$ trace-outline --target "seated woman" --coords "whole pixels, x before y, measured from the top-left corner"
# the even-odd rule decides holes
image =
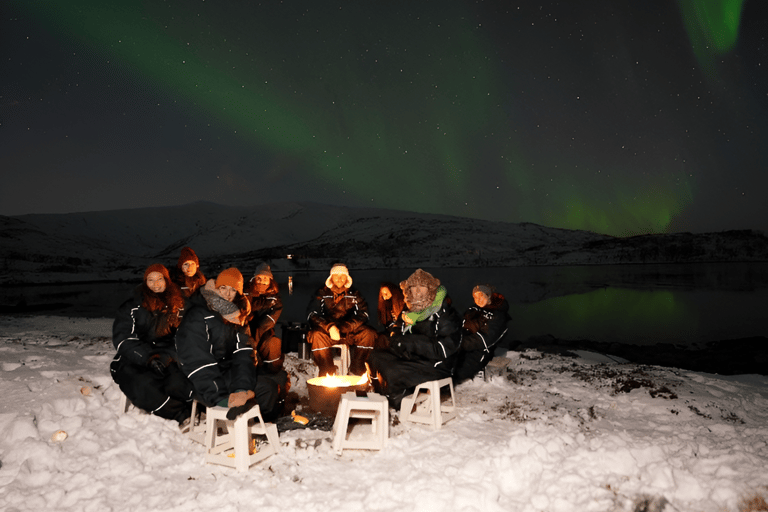
[[[403,321],[402,328],[391,337],[389,347],[385,349],[375,349],[369,358],[373,385],[378,391],[387,396],[391,407],[399,409],[402,399],[418,384],[451,376],[456,355],[459,345],[460,318],[454,308],[444,286],[440,285],[440,281],[427,272],[418,269],[406,280],[400,283],[408,310],[400,314]]]
[[[206,279],[199,267],[199,260],[195,252],[189,247],[183,247],[173,274],[173,280],[181,290],[184,297],[188,298],[198,289],[205,284]]]
[[[454,381],[458,383],[464,380],[472,378],[490,362],[494,355],[495,348],[507,330],[507,325],[510,320],[508,303],[502,294],[496,293],[490,285],[477,285],[472,293],[475,304],[465,312],[462,333],[461,344],[454,375]]]
[[[180,322],[179,311],[183,309],[184,300],[178,288],[171,282],[168,271],[162,264],[152,264],[145,270],[143,283],[135,289],[132,297],[122,304],[118,310],[113,326],[113,342],[117,352],[110,366],[112,377],[129,400],[138,408],[167,419],[173,419],[181,423],[191,415],[192,385],[178,367],[174,339],[174,335]]]
[[[250,281],[248,289],[245,294],[250,303],[251,313],[248,319],[251,335],[255,343],[255,347],[262,365],[266,372],[274,374],[283,370],[284,355],[282,353],[282,341],[276,337],[274,327],[282,312],[283,306],[281,298],[278,291],[278,287],[270,268],[265,262],[257,266],[255,275]]]
[[[405,307],[404,297],[399,285],[389,282],[382,282],[380,286],[378,298],[378,320],[384,329],[377,334],[376,348],[387,348],[389,345],[390,337],[401,328],[402,324],[401,314]]]
[[[233,267],[222,271],[215,280],[209,280],[204,287],[190,298],[190,305],[176,333],[176,344],[181,369],[194,386],[195,398],[208,407],[216,406],[229,407],[235,415],[250,403],[254,402],[258,404],[263,415],[271,414],[277,399],[277,384],[271,379],[259,377],[254,360],[254,351],[248,327],[245,323],[249,310],[248,302],[243,296],[243,279],[239,270]]]

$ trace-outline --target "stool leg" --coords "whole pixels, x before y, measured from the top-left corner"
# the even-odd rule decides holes
[[[234,438],[234,449],[236,468],[239,471],[247,471],[250,465],[250,433],[247,424],[247,419],[243,416],[241,416],[233,422]]]
[[[433,426],[439,430],[442,426],[441,399],[440,386],[438,382],[434,381],[431,385],[430,393],[432,394],[431,399],[431,404],[432,409],[431,411]]]
[[[334,431],[333,447],[334,451],[340,455],[342,452],[345,439],[346,440],[350,411],[350,403],[346,400],[342,399],[337,412],[337,420],[334,425],[335,433]]]

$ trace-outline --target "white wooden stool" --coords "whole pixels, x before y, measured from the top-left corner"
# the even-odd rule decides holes
[[[350,353],[349,346],[345,344],[339,344],[335,345],[331,345],[331,349],[337,348],[340,349],[340,355],[338,356],[334,355],[334,363],[339,370],[339,375],[343,376],[347,375],[349,371],[350,361]],[[315,372],[315,377],[319,376],[319,368],[316,367]]]
[[[340,357],[334,357],[334,364],[338,364],[339,371],[341,376],[347,375],[349,371],[350,361],[350,353],[349,346],[345,344],[337,344],[332,347],[340,349]]]
[[[207,408],[205,442],[206,449],[205,462],[233,467],[239,471],[247,471],[250,466],[263,460],[279,452],[279,438],[276,425],[264,422],[258,405],[254,405],[251,409],[242,414],[234,420],[228,420],[226,416],[229,408],[219,406]],[[259,445],[258,450],[251,454],[252,440],[254,435],[265,435],[268,443]]]
[[[401,422],[421,423],[430,425],[437,429],[441,428],[443,424],[457,416],[455,397],[452,378],[448,377],[443,379],[423,383],[416,386],[413,395],[403,398],[399,418]],[[449,385],[450,393],[450,403],[443,404],[441,400],[441,389]]]
[[[182,430],[182,433],[187,434],[192,441],[205,445],[206,423],[201,417],[203,412],[198,410],[199,401],[193,399],[189,424]]]
[[[347,392],[342,395],[333,426],[333,450],[340,455],[344,449],[358,449],[379,450],[383,449],[389,434],[389,425],[388,402],[385,396],[369,392],[367,396],[360,397],[354,392]],[[359,418],[371,420],[371,431],[369,435],[364,435],[360,438],[348,439],[348,426],[350,418]]]
[[[120,391],[121,399],[120,397],[119,412],[122,413],[127,413],[128,409],[132,406],[132,403],[122,391]]]

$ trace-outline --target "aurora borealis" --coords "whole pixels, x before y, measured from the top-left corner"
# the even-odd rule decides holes
[[[303,200],[342,205],[399,209],[588,230],[615,235],[752,228],[768,230],[768,155],[763,147],[768,130],[768,54],[765,4],[757,0],[691,0],[638,2],[426,1],[353,2],[297,1],[242,2],[202,0],[13,1],[3,3],[0,166],[3,170],[0,215],[161,206],[202,200],[241,205]]]

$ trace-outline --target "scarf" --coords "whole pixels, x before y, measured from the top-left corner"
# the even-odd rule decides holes
[[[240,324],[240,310],[237,305],[224,299],[214,291],[213,286],[215,286],[215,280],[211,279],[206,284],[200,291],[207,304],[210,309],[219,313],[228,321],[233,323]]]
[[[410,332],[412,325],[427,319],[440,309],[447,294],[446,288],[441,284],[437,289],[435,298],[430,306],[420,311],[412,311],[403,314],[405,315],[411,323],[405,325],[404,332]]]

